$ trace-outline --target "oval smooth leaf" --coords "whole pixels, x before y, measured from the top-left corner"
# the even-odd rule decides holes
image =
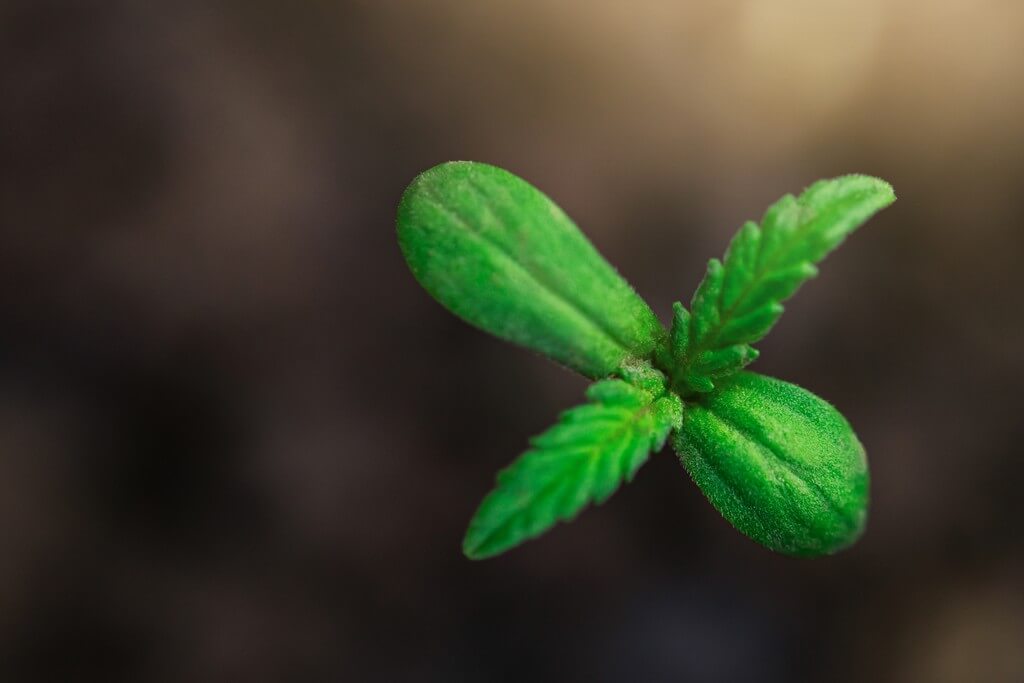
[[[742,372],[721,383],[718,389],[685,407],[682,425],[673,442],[688,472],[715,508],[742,533],[773,550],[794,556],[814,556],[832,553],[853,543],[863,532],[867,514],[869,478],[864,449],[846,420],[832,405],[798,386],[751,372]]]
[[[625,360],[650,358],[667,335],[651,309],[591,244],[555,203],[526,181],[497,167],[475,162],[447,162],[419,175],[403,194],[397,217],[398,240],[408,265],[419,282],[438,301],[467,322],[497,336],[535,350],[593,379],[614,373]]]

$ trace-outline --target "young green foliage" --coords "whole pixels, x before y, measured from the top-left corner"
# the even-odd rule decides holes
[[[672,429],[680,427],[682,408],[679,398],[671,393],[656,394],[617,379],[607,379],[591,385],[587,391],[588,403],[562,413],[558,423],[530,441],[533,447],[497,476],[497,487],[484,499],[470,525],[463,546],[467,557],[481,559],[495,555],[544,532],[559,520],[570,521],[589,503],[602,504],[624,481],[629,482],[651,452],[660,450]]]
[[[723,261],[712,259],[687,311],[677,302],[671,335],[671,346],[674,359],[673,385],[685,395],[711,391],[715,380],[733,374],[757,358],[758,353],[751,345],[764,337],[783,312],[782,302],[791,297],[804,282],[817,274],[816,264],[873,214],[896,200],[891,186],[881,180],[861,175],[851,175],[813,184],[798,199],[788,194],[767,210],[760,226],[752,222],[746,223],[731,241]]]
[[[594,380],[616,372],[625,361],[649,358],[667,335],[651,309],[614,270],[555,203],[530,184],[504,170],[486,164],[449,161],[420,174],[405,191],[398,210],[398,240],[413,274],[430,294],[459,317],[489,333],[538,351]]]
[[[708,395],[705,400],[688,405],[682,427],[674,433],[675,447],[689,473],[717,510],[739,530],[771,549],[790,555],[817,555],[834,552],[852,543],[862,532],[866,517],[868,474],[864,450],[846,420],[830,404],[798,386],[751,372],[742,372],[720,382],[720,389]]]
[[[675,433],[672,442],[693,480],[722,515],[747,536],[778,552],[806,556],[830,553],[849,545],[863,532],[868,496],[868,474],[863,448],[845,419],[828,403],[799,387],[741,370],[759,355],[751,345],[764,337],[782,313],[782,303],[816,272],[816,265],[850,233],[895,199],[890,185],[878,179],[855,175],[815,183],[798,198],[787,195],[768,210],[759,225],[749,222],[734,237],[722,262],[712,259],[688,309],[675,303],[671,334],[667,333],[647,305],[600,255],[556,204],[525,181],[496,167],[470,162],[449,162],[424,172],[408,187],[399,206],[397,223],[400,246],[414,275],[431,295],[464,320],[493,334],[535,350],[597,381],[587,391],[588,403],[564,412],[558,423],[531,441],[531,448],[498,475],[496,488],[481,503],[465,537],[464,552],[473,560],[494,556],[547,530],[559,520],[572,520],[587,504],[603,502]]]

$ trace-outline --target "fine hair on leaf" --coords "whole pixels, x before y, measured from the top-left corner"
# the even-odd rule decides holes
[[[723,517],[749,538],[777,552],[804,557],[829,554],[851,545],[863,532],[867,517],[869,479],[865,449],[837,408],[803,388],[745,370],[760,354],[754,347],[780,319],[785,301],[818,272],[818,264],[869,218],[896,200],[890,184],[864,174],[817,181],[797,196],[787,194],[769,207],[758,223],[747,221],[730,241],[722,259],[712,258],[688,308],[678,302],[673,305],[670,330],[666,330],[648,305],[551,199],[521,178],[494,166],[473,162],[448,162],[423,172],[408,186],[398,207],[398,242],[412,273],[431,296],[469,324],[537,352],[593,380],[584,403],[564,412],[552,427],[530,440],[529,448],[497,475],[496,485],[478,507],[463,541],[463,551],[471,560],[493,557],[546,532],[559,521],[573,520],[586,506],[602,504],[670,440],[689,476]]]

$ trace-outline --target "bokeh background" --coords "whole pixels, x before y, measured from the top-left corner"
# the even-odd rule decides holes
[[[975,682],[1024,680],[1024,400],[1024,191],[1024,3],[1002,0],[463,1],[64,3],[38,0],[0,3],[0,675],[3,681],[820,681]],[[731,529],[704,500],[670,452],[661,453],[605,505],[498,559],[472,564],[459,553],[464,526],[498,470],[583,393],[583,379],[461,324],[418,288],[399,255],[392,220],[401,191],[416,173],[450,158],[488,161],[527,178],[559,202],[665,320],[675,299],[689,299],[708,257],[720,254],[734,230],[778,197],[822,177],[861,171],[891,180],[900,199],[847,243],[788,307],[755,369],[805,385],[841,408],[867,446],[874,475],[869,532],[853,550],[806,562],[772,555]]]

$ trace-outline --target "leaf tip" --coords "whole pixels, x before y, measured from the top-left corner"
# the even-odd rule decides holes
[[[432,188],[442,187],[451,180],[460,178],[472,173],[484,170],[506,174],[503,170],[485,163],[472,161],[458,160],[453,160],[440,163],[418,173],[406,187],[399,201],[398,216],[400,228],[402,223],[402,216],[420,199],[424,192],[430,192]]]
[[[863,176],[863,178],[871,184],[880,201],[880,203],[883,207],[892,204],[897,198],[893,186],[888,182],[879,178],[871,176]]]
[[[483,560],[488,558],[488,555],[481,554],[472,549],[467,548],[463,546],[463,553],[465,557],[469,560],[474,562]]]
[[[870,193],[877,201],[879,208],[883,208],[888,206],[894,202],[897,198],[893,187],[890,183],[880,178],[864,174],[850,174],[836,179],[837,181],[854,185],[863,192]]]
[[[470,560],[477,561],[489,558],[498,553],[491,552],[487,552],[482,541],[474,535],[471,528],[467,533],[462,544],[462,551],[466,558]]]

